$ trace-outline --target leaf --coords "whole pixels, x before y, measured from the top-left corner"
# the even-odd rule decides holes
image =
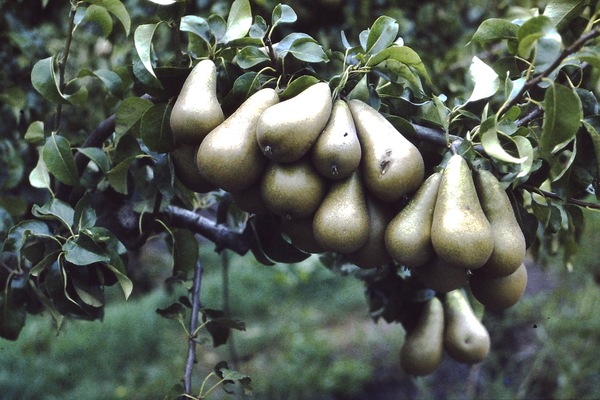
[[[63,183],[72,186],[79,186],[79,177],[69,141],[65,137],[54,134],[48,137],[42,151],[42,155],[49,172],[55,176],[59,180]]]
[[[101,80],[115,97],[122,99],[124,95],[124,86],[120,76],[114,72],[107,69],[100,69],[92,72],[90,69],[85,68],[80,70],[78,74],[78,78],[86,76],[90,76],[95,77]]]
[[[556,42],[560,44],[562,40],[550,18],[543,16],[539,16],[530,19],[523,23],[517,32],[518,48],[518,54],[522,57],[529,58],[533,49],[535,48],[539,40],[543,38]]]
[[[23,302],[19,303],[16,298],[15,291],[9,286],[5,291],[3,287],[0,293],[0,337],[5,339],[14,341],[18,339],[21,331],[25,324],[26,316],[26,304]]]
[[[168,319],[173,319],[182,320],[185,316],[185,306],[180,303],[173,303],[167,307],[161,308],[156,309],[156,313],[162,317]]]
[[[154,24],[146,24],[138,26],[134,33],[134,42],[137,53],[143,66],[153,77],[157,78],[153,68],[152,59],[152,39],[159,23]]]
[[[519,178],[526,176],[530,173],[533,165],[534,157],[534,151],[533,147],[531,143],[526,137],[522,136],[513,136],[514,141],[520,156],[525,159],[521,164],[521,169],[517,176]]]
[[[227,25],[224,19],[220,15],[216,14],[213,14],[208,17],[207,21],[216,40],[220,43],[222,39],[226,33],[227,29]]]
[[[32,208],[32,214],[36,217],[42,219],[59,221],[65,228],[69,229],[73,226],[74,220],[74,209],[70,205],[59,199],[53,198],[43,205],[42,206],[34,205]]]
[[[328,62],[329,60],[321,45],[318,44],[314,39],[310,38],[300,38],[295,40],[290,47],[289,52],[296,58],[302,61],[313,63],[324,62]]]
[[[29,176],[29,181],[32,187],[40,189],[46,189],[50,190],[52,185],[51,184],[50,175],[42,154],[43,150],[43,146],[38,146],[38,161],[35,168],[31,172]]]
[[[580,15],[580,11],[587,2],[583,0],[550,0],[546,5],[544,9],[543,15],[549,18],[552,22],[559,30],[567,26],[571,20]]]
[[[160,103],[150,106],[142,116],[140,124],[141,137],[149,150],[161,153],[165,153],[173,150],[175,146],[172,132],[170,126],[170,117],[172,106],[168,103]]]
[[[393,59],[414,69],[429,82],[430,80],[427,71],[420,57],[412,48],[405,46],[394,46],[385,49],[376,54],[367,61],[367,66],[375,67],[382,62],[389,59]]]
[[[480,128],[481,142],[486,152],[490,156],[502,161],[519,164],[524,162],[526,158],[517,158],[506,152],[500,143],[498,136],[498,127],[495,115],[491,116],[482,123]]]
[[[258,48],[254,46],[246,46],[240,50],[236,58],[238,64],[240,68],[244,69],[248,69],[265,62],[269,62],[270,58],[262,51]]]
[[[102,264],[114,273],[120,285],[126,299],[128,299],[132,292],[133,288],[133,282],[127,277],[126,270],[120,255],[126,253],[126,250],[122,243],[116,238],[112,232],[105,228],[95,226],[95,227],[89,229],[88,231],[94,241],[105,243],[106,247],[106,252],[110,257],[110,261]]]
[[[393,59],[387,59],[377,64],[373,69],[376,72],[384,77],[388,81],[401,84],[407,82],[410,84],[415,92],[419,93],[424,93],[419,77],[405,64]]]
[[[152,101],[137,97],[131,97],[124,100],[119,106],[116,113],[115,122],[115,132],[118,138],[119,138],[129,132],[141,119],[144,113],[153,105]]]
[[[32,69],[31,76],[32,85],[45,99],[54,103],[66,105],[71,103],[62,95],[59,89],[57,79],[54,68],[54,57],[49,57],[36,62]]]
[[[91,206],[90,199],[90,195],[91,194],[87,193],[78,201],[74,210],[73,221],[73,225],[77,232],[83,231],[93,227],[95,224],[97,219],[95,210]]]
[[[186,274],[194,270],[199,257],[199,246],[198,241],[194,234],[190,230],[184,229],[175,229],[173,232],[173,259],[174,265],[173,276],[177,275],[176,272],[180,271]]]
[[[186,15],[181,18],[180,30],[191,33],[199,37],[206,42],[210,44],[211,40],[214,36],[211,30],[211,28],[207,20],[201,17],[197,16],[190,15]]]
[[[264,38],[268,30],[268,26],[264,18],[257,14],[254,18],[254,22],[251,26],[249,32],[249,36],[252,38],[260,39]]]
[[[590,136],[593,144],[596,159],[597,169],[597,175],[600,176],[600,134],[598,130],[600,127],[600,117],[596,116],[592,116],[583,121],[583,125],[586,129]],[[600,195],[600,193],[597,194]]]
[[[125,30],[126,37],[130,32],[131,23],[131,19],[127,10],[120,0],[85,0],[89,2],[105,8],[114,15],[120,22]]]
[[[87,8],[84,16],[80,22],[88,21],[95,22],[100,25],[103,33],[103,37],[107,37],[112,31],[113,27],[113,21],[107,9],[103,7],[92,4]]]
[[[119,193],[124,194],[128,194],[128,189],[127,176],[131,163],[137,159],[151,156],[144,154],[133,156],[125,159],[118,164],[110,171],[106,175],[109,182],[113,189]]]
[[[282,23],[292,23],[297,20],[297,16],[293,9],[289,6],[281,3],[274,7],[272,14],[272,29],[278,25]]]
[[[26,241],[30,236],[39,237],[51,237],[52,235],[47,224],[44,222],[37,220],[24,220],[11,228],[0,250],[4,252],[20,253],[21,250]]]
[[[371,55],[376,54],[385,49],[393,43],[398,35],[399,25],[395,19],[385,16],[380,16],[373,24],[368,35],[366,45],[366,53]]]
[[[91,237],[81,231],[78,236],[66,241],[62,248],[65,253],[65,260],[76,265],[88,265],[99,262],[109,262],[111,258],[104,250],[101,246],[96,243]]]
[[[316,77],[309,75],[304,75],[292,81],[279,95],[281,100],[288,99],[294,97],[309,87],[320,81]]]
[[[300,262],[308,258],[310,254],[303,252],[284,239],[280,230],[280,223],[279,218],[269,214],[270,215],[256,215],[249,221],[254,228],[259,242],[265,255],[272,261],[284,263],[295,263]]]
[[[44,121],[33,121],[29,126],[25,134],[24,138],[26,142],[33,144],[38,144],[44,142]]]
[[[252,15],[249,0],[235,0],[231,6],[227,21],[227,29],[225,34],[220,41],[222,43],[227,43],[233,40],[246,36],[252,24]]]
[[[492,41],[507,39],[516,39],[519,26],[509,21],[496,18],[490,18],[483,21],[473,35],[471,39],[472,42],[485,43]]]
[[[104,173],[108,172],[110,169],[110,161],[105,151],[99,148],[95,147],[88,147],[84,148],[77,148],[78,151],[83,154],[96,164]]]
[[[572,88],[558,84],[553,84],[546,90],[543,105],[545,113],[542,126],[542,132],[539,145],[543,153],[553,153],[572,140],[580,127],[583,116],[582,105],[579,96]]]
[[[469,72],[471,80],[474,84],[473,90],[467,101],[468,102],[473,102],[490,97],[496,93],[500,86],[500,81],[498,76],[494,70],[477,57],[475,56],[472,60]]]

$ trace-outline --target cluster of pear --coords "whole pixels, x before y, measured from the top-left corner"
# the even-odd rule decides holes
[[[424,376],[433,373],[442,363],[444,352],[459,363],[474,364],[483,361],[490,351],[490,337],[488,331],[475,314],[463,289],[455,289],[440,297],[433,297],[425,303],[414,328],[407,334],[400,353],[401,366],[406,373],[413,376]]]
[[[313,253],[331,251],[346,254],[351,261],[363,268],[373,268],[391,261],[391,256],[386,252],[383,236],[386,227],[397,211],[398,199],[419,189],[424,177],[424,162],[419,150],[408,140],[380,113],[360,100],[332,100],[332,93],[327,82],[316,83],[290,98],[281,101],[274,89],[263,88],[252,95],[225,119],[216,95],[216,68],[211,60],[203,60],[195,66],[184,84],[171,112],[171,129],[180,147],[172,153],[176,173],[181,182],[194,191],[205,192],[217,187],[230,192],[235,203],[243,210],[255,214],[270,212],[282,217],[284,231],[299,249]]]
[[[386,247],[396,262],[408,267],[428,287],[438,292],[443,293],[469,284],[470,289],[476,299],[489,308],[503,309],[514,305],[523,295],[527,280],[527,272],[523,262],[526,254],[526,243],[507,194],[495,176],[490,172],[483,169],[472,171],[462,156],[454,153],[450,158],[443,172],[437,172],[428,177],[408,204],[388,225],[385,235]]]

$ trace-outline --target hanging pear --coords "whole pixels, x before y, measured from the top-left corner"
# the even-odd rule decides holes
[[[407,267],[415,267],[423,264],[435,254],[431,241],[431,228],[435,204],[442,173],[436,172],[426,179],[410,201],[392,220],[386,229],[385,238],[386,248],[394,260]]]
[[[443,358],[443,349],[444,315],[443,304],[439,298],[433,297],[424,304],[421,314],[413,331],[408,333],[406,337],[400,353],[400,360],[402,369],[409,375],[414,376],[425,376],[431,374],[441,365]]]
[[[200,145],[197,156],[198,169],[204,178],[218,187],[230,192],[240,191],[248,188],[258,181],[269,160],[262,153],[256,142],[255,134],[256,126],[259,116],[269,107],[280,101],[274,89],[264,88],[253,94],[229,117],[206,136]]]
[[[256,138],[260,148],[267,157],[278,162],[292,162],[299,159],[308,152],[327,123],[330,117],[332,106],[331,91],[327,82],[319,82],[309,87],[297,95],[268,108],[260,115],[256,130]]]
[[[224,120],[224,115],[217,97],[217,71],[213,60],[207,59],[199,62],[191,71],[185,81],[173,107],[170,118],[170,124],[175,140],[189,145],[199,145],[207,134]]]
[[[313,230],[315,238],[322,248],[343,254],[355,251],[365,244],[369,235],[369,218],[362,181],[358,170],[345,179],[333,181],[329,190],[315,214],[313,225]]]
[[[457,289],[447,292],[444,300],[445,318],[444,343],[444,347],[447,353],[455,360],[461,363],[470,364],[478,363],[483,361],[489,353],[490,349],[490,337],[486,328],[479,320],[473,311],[463,289]]]
[[[469,272],[467,269],[454,266],[449,264],[436,255],[435,255],[424,264],[411,269],[411,273],[415,275],[426,287],[440,293],[446,293],[452,290],[465,286],[469,280]]]
[[[450,158],[444,171],[440,184],[434,212],[431,233],[432,244],[437,255],[446,262],[455,266],[467,269],[475,269],[480,267],[488,260],[493,249],[494,243],[491,226],[481,208],[474,184],[471,171],[465,159],[460,154],[454,154]]]
[[[261,195],[266,205],[272,212],[285,218],[306,218],[315,213],[321,203],[326,192],[327,185],[325,180],[314,168],[309,159],[303,158],[292,163],[284,163],[270,162],[261,178]]]
[[[349,107],[345,101],[338,99],[333,104],[331,115],[324,129],[315,142],[312,149],[312,160],[317,170],[327,178],[334,179],[343,179],[348,177],[354,171],[358,168],[361,158],[361,150],[354,123]]]
[[[521,264],[519,268],[510,275],[503,277],[494,277],[480,270],[475,270],[469,280],[469,284],[473,295],[478,301],[486,307],[492,309],[505,309],[513,306],[520,300],[524,293],[527,285],[528,275],[525,264]]]
[[[418,189],[424,178],[424,162],[418,149],[409,141],[381,114],[376,110],[360,100],[355,99],[348,102],[356,127],[362,151],[361,169],[366,187],[369,191],[382,200],[389,202],[395,202],[403,196]]]
[[[506,191],[502,187],[497,178],[488,170],[476,170],[474,176],[474,180],[482,208],[491,226],[494,240],[494,246],[490,257],[481,269],[491,275],[500,277],[509,275],[518,269],[523,262],[526,252],[526,242],[522,231],[518,223]]]

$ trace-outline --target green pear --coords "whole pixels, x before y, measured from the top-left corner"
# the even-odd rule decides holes
[[[437,255],[446,262],[455,266],[467,269],[475,269],[481,267],[489,258],[493,250],[494,242],[491,226],[482,210],[473,181],[472,173],[465,159],[460,155],[454,153],[450,158],[444,171],[440,184],[434,212],[431,233],[432,244]]]
[[[455,360],[461,363],[470,364],[478,363],[484,360],[489,353],[490,349],[490,337],[487,330],[474,313],[466,296],[463,289],[456,289],[447,293],[444,300],[445,316],[444,347],[447,353]]]
[[[292,162],[299,159],[308,152],[327,123],[331,113],[332,105],[331,92],[327,82],[319,82],[309,87],[297,95],[270,107],[261,114],[256,129],[256,137],[260,148],[267,157],[278,162]]]
[[[333,181],[329,190],[318,209],[314,217],[313,228],[314,235],[317,241],[325,250],[341,253],[348,253],[356,251],[365,244],[369,235],[369,218],[362,181],[358,169],[346,179]]]
[[[315,213],[324,198],[327,188],[326,180],[317,172],[309,159],[303,158],[291,163],[284,163],[270,162],[261,178],[261,195],[266,205],[272,212],[285,218],[306,218]]]
[[[218,187],[230,192],[245,190],[259,180],[269,160],[261,152],[256,141],[255,132],[259,116],[269,107],[280,101],[274,89],[264,88],[253,94],[229,117],[206,136],[200,145],[197,156],[198,169],[204,178]]]
[[[408,333],[402,346],[400,354],[400,360],[402,369],[409,375],[414,376],[425,376],[431,374],[441,365],[443,358],[444,311],[442,302],[439,298],[434,297],[427,301],[424,305],[416,325],[414,329]]]
[[[467,269],[454,266],[449,264],[435,254],[432,258],[422,265],[411,269],[411,273],[415,275],[426,287],[440,293],[446,293],[458,288],[460,288],[468,284],[469,280],[469,272]]]
[[[385,238],[386,248],[394,260],[407,267],[415,267],[423,264],[433,256],[434,252],[431,240],[431,228],[435,204],[442,173],[436,172],[426,179],[410,201],[393,219],[386,229]]]
[[[180,144],[177,148],[170,153],[170,156],[173,164],[175,176],[188,189],[198,193],[206,193],[216,189],[216,186],[207,181],[200,175],[196,162],[196,155],[198,146]]]
[[[496,177],[488,170],[477,170],[474,175],[474,180],[482,208],[491,226],[494,240],[494,246],[490,257],[481,269],[491,275],[498,276],[508,276],[518,269],[523,262],[526,252],[526,242],[522,231],[516,218],[508,196]]]
[[[361,169],[366,186],[371,193],[383,200],[389,202],[394,202],[398,200],[404,195],[417,190],[424,178],[424,162],[419,150],[409,141],[381,114],[376,110],[360,100],[355,99],[348,102],[356,127],[362,151]]]
[[[217,85],[217,77],[216,66],[212,60],[208,59],[199,62],[191,71],[185,81],[173,107],[170,118],[170,125],[175,140],[189,145],[199,145],[207,134],[224,120],[224,114],[218,101],[216,89]]]
[[[314,236],[313,227],[314,215],[306,218],[291,218],[293,219],[283,218],[281,228],[282,232],[287,235],[293,245],[304,252],[316,254],[326,252],[317,241]]]
[[[331,179],[343,179],[347,177],[358,168],[361,158],[361,150],[352,115],[346,102],[342,100],[338,99],[333,104],[331,115],[324,129],[317,139],[313,146],[311,156],[316,169],[324,176]]]
[[[393,261],[386,249],[384,235],[387,226],[397,211],[393,205],[382,201],[374,196],[367,194],[366,196],[369,219],[368,238],[364,245],[354,252],[347,254],[347,259],[352,263],[363,269],[376,268]]]

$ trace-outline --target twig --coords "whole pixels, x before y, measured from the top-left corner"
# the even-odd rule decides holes
[[[69,20],[67,30],[67,34],[65,43],[65,47],[61,58],[58,62],[58,66],[59,72],[58,77],[59,81],[58,86],[62,94],[66,85],[65,80],[67,59],[68,59],[69,54],[73,36],[75,15],[76,15],[77,5],[71,4],[71,8],[69,14]],[[62,104],[58,104],[55,117],[55,124],[54,129],[56,132],[60,129],[62,114]]]
[[[557,69],[565,58],[574,53],[584,46],[586,42],[596,37],[600,36],[600,26],[597,26],[589,32],[583,35],[570,46],[564,50],[556,60],[543,72],[526,82],[517,95],[513,97],[510,101],[504,104],[502,108],[498,112],[498,117],[502,116],[507,111],[518,103],[526,92],[531,88],[539,83],[556,69]]]
[[[201,304],[200,300],[201,284],[203,269],[200,260],[198,260],[194,272],[192,292],[192,312],[190,320],[189,332],[192,333],[196,332]],[[194,364],[196,363],[196,347],[195,334],[191,334],[188,340],[188,353],[183,380],[184,386],[184,391],[186,395],[191,395],[192,389],[192,377]]]
[[[517,187],[526,190],[532,193],[536,193],[548,198],[561,201],[579,206],[581,207],[595,209],[600,209],[600,204],[596,203],[588,202],[573,198],[566,200],[557,194],[552,192],[547,191],[527,184],[522,184]]]

